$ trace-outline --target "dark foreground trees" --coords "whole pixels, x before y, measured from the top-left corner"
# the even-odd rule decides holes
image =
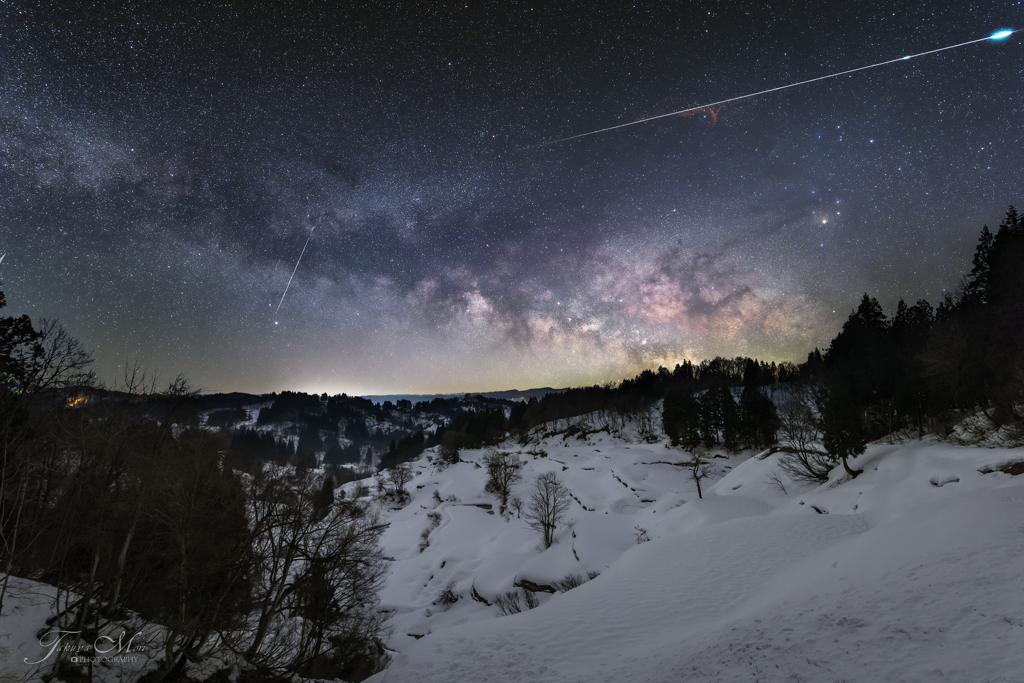
[[[742,391],[737,403],[731,390],[725,386],[711,388],[699,394],[681,389],[673,389],[666,394],[663,405],[662,421],[665,432],[676,446],[688,448],[702,442],[709,448],[720,444],[728,450],[734,451],[744,448],[764,449],[776,442],[780,421],[775,405],[762,388],[762,383],[771,381],[761,376],[763,371],[756,361],[748,359],[745,365]]]
[[[259,669],[280,674],[290,673],[329,678],[359,669],[372,669],[381,663],[380,639],[386,626],[384,615],[377,611],[377,594],[387,570],[377,542],[385,527],[368,507],[355,501],[340,500],[325,505],[321,486],[318,490],[311,475],[273,467],[254,475],[248,484],[247,497],[253,575],[250,610],[239,627],[226,634],[229,647]]]
[[[936,310],[923,299],[911,306],[900,300],[892,317],[887,317],[877,299],[865,294],[825,353],[815,378],[820,387],[817,404],[825,448],[853,477],[857,472],[848,461],[863,451],[867,441],[882,438],[894,439],[901,434],[935,432],[945,437],[962,417],[980,411],[989,419],[985,429],[1000,428],[1011,443],[1024,440],[1024,267],[1024,222],[1011,205],[994,236],[985,226],[981,234],[970,270],[955,293],[947,293]]]
[[[315,474],[269,464],[245,477],[225,466],[225,444],[211,433],[190,429],[176,435],[168,428],[144,419],[95,421],[83,412],[57,421],[61,459],[50,459],[59,468],[29,472],[20,487],[45,491],[8,522],[26,542],[8,556],[15,573],[51,582],[64,595],[78,594],[82,599],[60,601],[55,628],[96,633],[130,611],[165,627],[147,649],[161,658],[149,681],[179,679],[188,664],[230,649],[253,669],[280,676],[295,674],[325,678],[366,676],[382,664],[385,616],[377,611],[377,596],[386,568],[377,542],[384,528],[365,503],[336,499]],[[59,658],[53,666],[62,676],[77,665]]]
[[[250,463],[248,475],[233,469],[236,459],[218,434],[185,426],[190,390],[179,378],[157,393],[142,372],[128,373],[120,392],[104,390],[88,380],[88,354],[56,324],[35,330],[25,318],[0,320],[0,500],[0,610],[8,575],[14,574],[43,581],[57,587],[52,629],[77,632],[82,644],[136,615],[165,628],[147,630],[146,642],[135,641],[159,661],[147,681],[180,680],[189,664],[232,651],[240,664],[268,675],[360,679],[382,666],[385,616],[377,610],[377,593],[386,569],[378,543],[383,527],[367,506],[335,497],[331,486],[314,473],[272,463]],[[52,674],[66,680],[92,676],[88,668],[60,651],[48,663]]]

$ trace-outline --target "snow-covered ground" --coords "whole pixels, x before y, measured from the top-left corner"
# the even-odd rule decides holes
[[[0,620],[0,683],[9,683],[47,680],[59,652],[66,652],[73,661],[84,663],[92,660],[94,668],[94,680],[101,682],[136,681],[149,669],[154,668],[154,658],[162,652],[156,644],[163,634],[163,628],[129,615],[123,622],[108,624],[97,636],[78,641],[69,627],[48,626],[47,621],[55,612],[55,604],[60,603],[63,609],[81,597],[63,591],[59,596],[54,586],[11,576]],[[208,676],[219,667],[226,666],[221,660],[208,659],[194,671],[201,676]]]
[[[412,464],[411,501],[398,509],[386,509],[385,555],[392,559],[381,607],[392,612],[391,667],[369,680],[376,683],[487,682],[537,681],[602,683],[681,681],[1024,681],[1024,478],[998,471],[1006,463],[1024,461],[1024,449],[952,445],[932,438],[893,445],[874,444],[853,463],[865,472],[851,481],[837,467],[830,482],[817,487],[782,480],[786,491],[771,482],[781,456],[719,455],[701,500],[686,468],[687,453],[640,437],[657,419],[567,436],[565,423],[544,426],[528,446],[503,445],[525,463],[513,493],[527,502],[533,482],[544,472],[555,472],[574,498],[552,548],[541,549],[541,536],[514,513],[500,516],[496,496],[485,492],[484,451],[463,451],[463,463],[441,469],[432,451]],[[46,654],[36,638],[52,608],[52,588],[14,578],[0,621],[0,680],[22,680],[48,668],[29,664]],[[524,582],[550,587],[569,575],[600,574],[569,592],[538,593],[539,607],[503,617],[494,600]],[[103,669],[102,680],[132,680],[147,667],[145,647],[142,660]],[[458,601],[443,605],[438,598],[450,586]],[[592,417],[578,422],[592,429],[603,421]],[[358,483],[343,487],[351,496]]]
[[[371,680],[381,683],[473,681],[643,682],[670,681],[1024,681],[1024,478],[998,472],[982,473],[1012,460],[1024,460],[1024,450],[963,447],[928,439],[895,445],[873,445],[854,463],[865,471],[853,481],[835,471],[832,482],[816,487],[785,482],[787,493],[767,481],[780,455],[759,459],[750,455],[715,459],[719,477],[706,482],[702,501],[687,471],[672,464],[689,458],[662,443],[629,442],[600,432],[581,440],[556,434],[522,450],[524,480],[514,490],[524,501],[537,474],[555,471],[576,498],[552,548],[541,550],[539,535],[514,516],[502,519],[494,496],[484,492],[483,452],[463,452],[464,462],[441,471],[423,459],[414,464],[413,502],[389,514],[391,526],[384,536],[385,554],[394,559],[382,606],[393,611],[392,665]],[[521,580],[549,585],[569,574],[597,571],[598,577],[567,593],[540,594],[540,607],[504,617],[489,602]],[[446,609],[435,602],[451,581],[460,600]],[[441,516],[423,553],[418,547],[432,511]],[[641,529],[652,540],[637,544]]]

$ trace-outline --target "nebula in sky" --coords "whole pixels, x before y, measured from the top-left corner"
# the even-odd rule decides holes
[[[1023,203],[1024,55],[1019,33],[909,60],[898,59],[1024,25],[1024,6],[1010,3],[788,3],[775,9],[738,2],[532,5],[520,2],[254,5],[97,3],[80,9],[16,0],[0,6],[0,248],[0,271],[11,312],[58,318],[91,349],[106,380],[134,358],[169,377],[183,372],[208,391],[445,392],[592,384],[629,377],[644,368],[719,355],[798,361],[833,337],[864,291],[892,310],[898,298],[938,300],[966,272],[982,224],[997,225],[1009,203]],[[712,103],[889,60],[893,63],[713,107]],[[538,144],[695,107],[692,111],[553,145]]]

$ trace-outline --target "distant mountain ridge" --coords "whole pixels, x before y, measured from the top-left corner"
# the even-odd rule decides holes
[[[534,397],[539,398],[548,394],[565,392],[569,388],[559,388],[544,387],[525,390],[509,390],[485,392],[471,392],[440,394],[399,394],[377,395],[366,395],[360,396],[377,404],[388,400],[394,403],[400,400],[409,400],[414,404],[418,402],[426,401],[428,402],[436,398],[456,398],[468,395],[511,400],[524,400]]]

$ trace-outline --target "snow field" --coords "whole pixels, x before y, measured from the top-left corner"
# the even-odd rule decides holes
[[[767,482],[780,456],[715,459],[720,479],[706,481],[703,501],[685,469],[660,463],[686,460],[686,454],[661,444],[633,443],[593,434],[586,443],[554,435],[539,443],[547,458],[522,454],[524,479],[513,491],[525,500],[535,476],[554,470],[576,498],[554,547],[539,549],[540,536],[515,518],[502,520],[495,497],[484,493],[485,471],[474,466],[484,453],[464,452],[465,462],[437,472],[424,459],[416,464],[412,503],[392,514],[384,540],[387,555],[396,558],[382,600],[393,611],[392,667],[370,680],[387,683],[446,681],[797,681],[1024,681],[1024,609],[1019,577],[1024,566],[1024,478],[980,470],[1024,457],[1022,449],[965,448],[930,440],[894,445],[873,445],[853,463],[865,472],[850,482],[839,467],[831,481],[817,488],[786,481],[787,494]],[[489,601],[523,579],[547,585],[572,572],[584,574],[600,570],[601,576],[567,593],[541,596],[539,608],[507,617],[470,597],[472,589]],[[422,554],[417,546],[435,490],[459,499],[436,506],[443,519]],[[445,611],[431,603],[452,580],[461,599]],[[635,544],[637,526],[646,530],[652,542]],[[474,504],[492,504],[492,514]]]
[[[783,480],[787,492],[769,482],[781,455],[715,457],[716,475],[705,482],[703,501],[682,463],[688,455],[661,442],[647,444],[624,428],[621,436],[593,432],[585,440],[553,433],[524,448],[506,444],[525,464],[512,493],[526,501],[537,475],[556,472],[574,498],[552,548],[540,548],[541,537],[513,513],[501,517],[496,496],[485,493],[484,451],[464,451],[465,462],[440,470],[425,457],[412,464],[411,503],[385,512],[384,554],[392,560],[380,607],[392,612],[391,667],[372,678],[373,683],[500,682],[636,683],[738,681],[874,682],[879,681],[1024,682],[1024,477],[998,472],[999,466],[1024,459],[1024,449],[965,447],[929,439],[898,444],[874,444],[852,463],[865,471],[852,481],[838,467],[825,485],[811,486]],[[38,667],[27,664],[45,654],[35,636],[52,611],[53,587],[13,577],[0,624],[0,681],[38,678]],[[502,617],[493,601],[523,580],[548,586],[572,573],[586,578],[589,571],[601,575],[566,593],[538,593],[539,608]],[[145,655],[138,662],[100,671],[100,680],[134,680],[150,663]],[[449,585],[460,598],[449,607],[438,603],[439,594]],[[421,553],[421,533],[429,528],[428,545]],[[203,665],[208,673],[224,663],[211,660]],[[637,543],[641,529],[651,541]],[[358,483],[343,486],[351,496]]]

